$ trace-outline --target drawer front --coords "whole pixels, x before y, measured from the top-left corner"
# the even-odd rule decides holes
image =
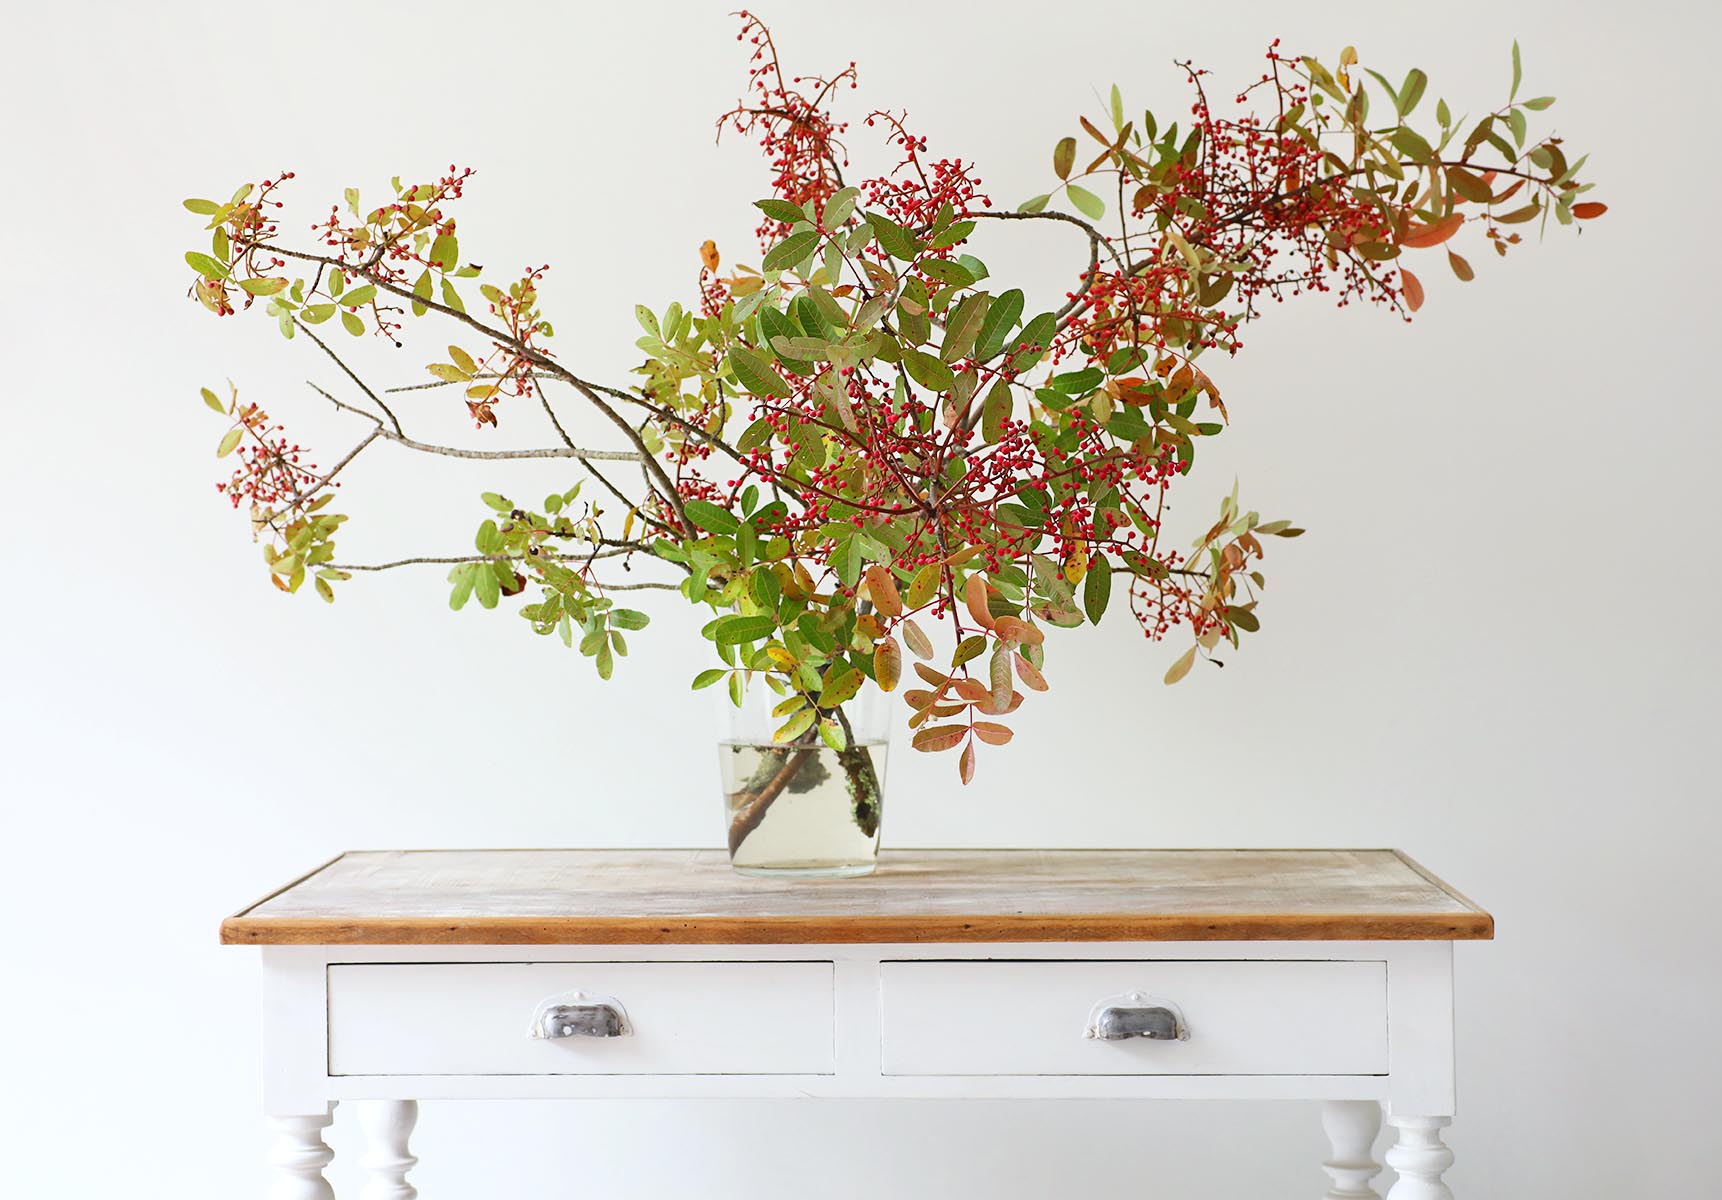
[[[328,967],[330,1075],[827,1074],[834,1070],[833,966],[830,962],[433,964],[349,964]],[[614,1000],[627,1021],[621,1036],[530,1037],[534,1020],[544,1004]]]
[[[882,964],[883,1071],[888,1075],[1367,1075],[1387,1072],[1386,963],[1376,962],[1160,962],[889,962]],[[1185,1040],[1160,1040],[1136,1035],[1115,1040],[1085,1036],[1092,1019],[1110,1003],[1138,1013],[1147,1008],[1167,1008],[1181,1016]]]

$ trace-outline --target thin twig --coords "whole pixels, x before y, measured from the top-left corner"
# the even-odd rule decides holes
[[[377,423],[377,434],[390,441],[416,451],[463,459],[494,460],[572,458],[582,460],[642,462],[642,456],[632,451],[596,450],[572,446],[493,451],[473,450],[467,448],[425,443],[385,429],[375,415],[341,401],[315,383],[307,381],[308,385],[341,410],[365,417]]]

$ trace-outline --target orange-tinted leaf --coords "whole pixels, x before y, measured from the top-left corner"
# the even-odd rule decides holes
[[[983,628],[991,630],[995,622],[987,607],[987,595],[984,577],[978,572],[969,576],[964,585],[964,593],[965,603],[972,618]]]
[[[995,705],[990,697],[974,706],[976,710],[990,716],[996,716],[1009,714],[1021,706],[1024,699],[1023,693],[1013,691],[1008,702],[1002,706]]]
[[[1571,209],[1572,214],[1578,219],[1587,220],[1599,217],[1608,211],[1608,206],[1604,203],[1594,202],[1582,202],[1574,204]]]
[[[890,692],[896,688],[901,676],[902,661],[899,646],[894,638],[888,636],[876,646],[874,652],[874,673],[876,682],[883,691]]]
[[[913,665],[916,672],[921,678],[934,688],[942,688],[947,682],[950,677],[918,662]]]
[[[700,256],[702,264],[706,270],[715,272],[718,268],[720,263],[720,256],[714,240],[708,238],[700,247]]]
[[[974,744],[971,740],[964,748],[959,760],[959,773],[961,782],[966,785],[973,779],[975,768],[975,757]]]
[[[885,632],[880,620],[874,614],[862,614],[856,618],[855,626],[856,632],[871,641],[876,641],[884,636]]]
[[[928,708],[936,701],[936,693],[925,689],[908,689],[903,694],[903,698],[908,705],[916,709]]]
[[[1032,690],[1043,692],[1048,690],[1048,685],[1042,673],[1025,658],[1019,654],[1014,656],[1016,672],[1024,684]]]
[[[969,731],[967,725],[954,724],[927,727],[917,731],[911,741],[912,747],[917,750],[927,752],[937,752],[950,749],[962,743],[967,737]]]
[[[888,618],[900,616],[904,608],[891,572],[882,566],[876,564],[868,567],[864,574],[870,596],[875,607]]]
[[[973,724],[973,730],[976,736],[986,743],[993,745],[1002,745],[1008,743],[1014,735],[1013,731],[1004,725],[993,722],[978,721]]]
[[[1474,270],[1466,259],[1449,250],[1448,255],[1450,267],[1455,275],[1462,281],[1469,282],[1474,278]]]
[[[990,690],[987,685],[974,678],[966,678],[955,681],[954,689],[958,695],[969,702],[981,702],[987,700],[990,695]]]
[[[1022,643],[1025,639],[1029,627],[1028,623],[1017,617],[1007,615],[996,618],[993,631],[998,638],[1006,642]]]
[[[1426,248],[1441,244],[1453,236],[1463,224],[1465,219],[1462,214],[1454,213],[1431,224],[1411,226],[1400,240],[1400,245],[1409,248]]]
[[[1400,272],[1402,289],[1407,307],[1411,312],[1416,312],[1422,307],[1425,297],[1423,286],[1419,278],[1410,271],[1402,268]]]
[[[931,659],[935,653],[930,639],[912,619],[905,619],[900,626],[904,642],[917,657],[924,660]]]

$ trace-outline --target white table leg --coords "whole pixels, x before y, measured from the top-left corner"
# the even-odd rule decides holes
[[[1382,1112],[1380,1104],[1375,1101],[1328,1101],[1323,1104],[1322,1120],[1332,1153],[1323,1166],[1333,1183],[1325,1195],[1325,1200],[1380,1200],[1370,1181],[1382,1169],[1373,1156],[1373,1147],[1381,1126]]]
[[[333,1160],[333,1152],[323,1141],[322,1131],[332,1123],[333,1103],[318,1115],[276,1116],[269,1119],[276,1136],[268,1161],[275,1169],[268,1196],[270,1200],[334,1200],[333,1190],[323,1175],[323,1169]]]
[[[1442,1180],[1442,1174],[1454,1161],[1453,1152],[1442,1141],[1441,1130],[1451,1123],[1450,1117],[1389,1116],[1388,1123],[1397,1130],[1397,1138],[1386,1154],[1386,1161],[1399,1175],[1388,1194],[1388,1200],[1453,1200],[1453,1194]]]
[[[365,1140],[360,1164],[367,1180],[361,1193],[362,1200],[414,1200],[419,1193],[405,1179],[418,1160],[409,1152],[409,1140],[418,1116],[417,1101],[372,1100],[359,1103],[360,1126]]]

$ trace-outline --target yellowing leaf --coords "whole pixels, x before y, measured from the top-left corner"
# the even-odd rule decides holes
[[[903,605],[890,571],[882,566],[876,564],[868,567],[864,573],[869,594],[875,607],[888,618],[899,616],[903,611]]]
[[[900,626],[904,642],[917,658],[928,661],[933,657],[934,649],[926,633],[911,619],[905,619]]]
[[[882,690],[888,692],[895,690],[901,677],[902,662],[900,649],[895,639],[888,636],[875,647],[873,660],[875,681]]]
[[[969,576],[964,585],[964,597],[967,608],[972,618],[982,627],[991,630],[994,625],[994,619],[988,610],[985,578],[978,572]]]
[[[1197,647],[1191,646],[1168,670],[1164,678],[1164,682],[1169,685],[1177,683],[1187,675],[1192,667],[1197,653]]]

